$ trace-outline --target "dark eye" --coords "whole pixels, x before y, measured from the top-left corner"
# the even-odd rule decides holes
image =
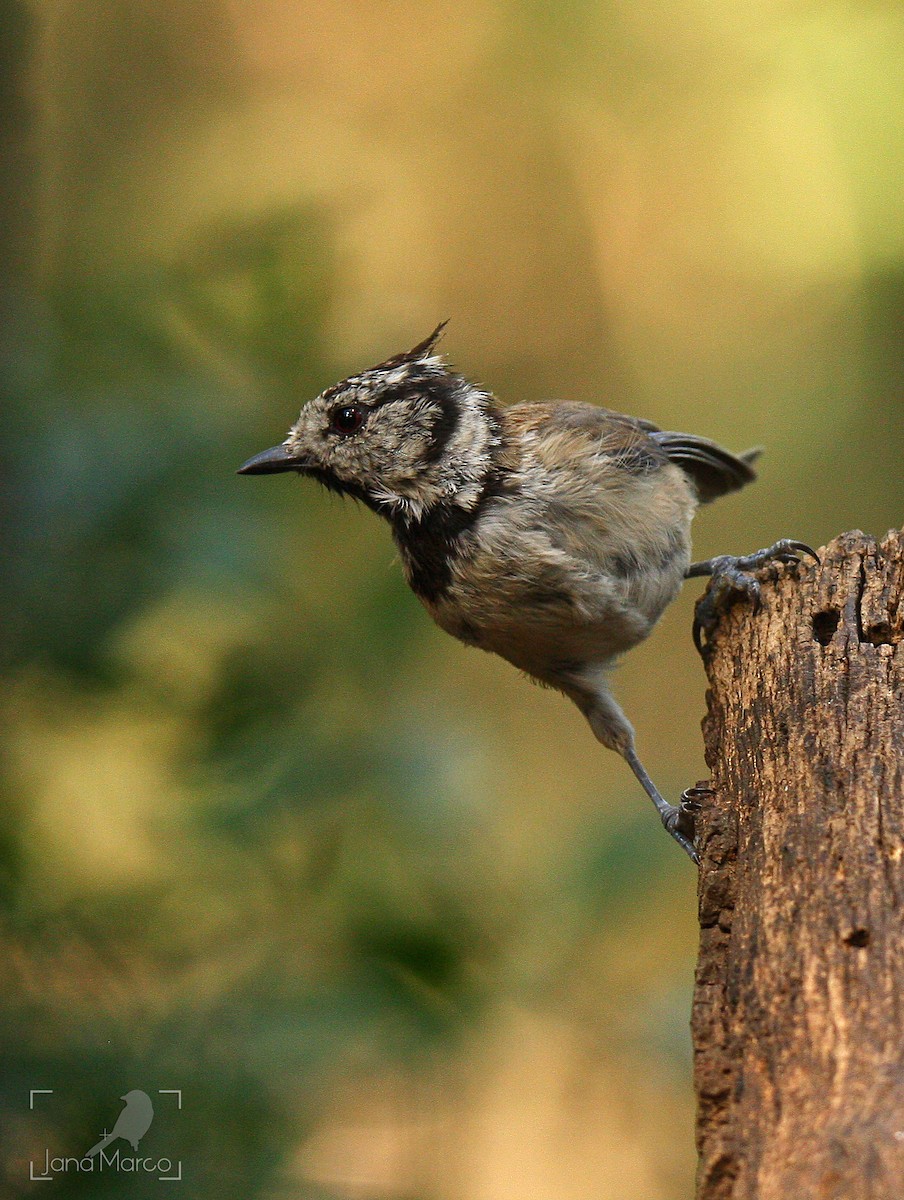
[[[342,435],[350,435],[359,430],[363,424],[364,414],[361,408],[354,405],[340,407],[333,412],[331,418],[331,429]]]

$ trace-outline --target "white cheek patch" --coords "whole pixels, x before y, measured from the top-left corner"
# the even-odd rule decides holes
[[[488,447],[491,437],[491,433],[485,412],[476,405],[466,404],[461,407],[458,427],[450,443],[450,449],[459,454],[483,454]]]
[[[492,452],[496,439],[487,412],[487,398],[475,389],[471,394],[460,398],[459,421],[441,459],[436,465],[435,477],[439,493],[447,497],[454,496],[457,502],[469,508],[479,499],[487,472],[492,464]]]

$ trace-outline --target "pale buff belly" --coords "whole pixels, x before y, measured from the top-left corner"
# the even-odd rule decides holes
[[[502,574],[476,583],[459,578],[440,601],[425,604],[436,622],[445,630],[466,643],[497,654],[538,679],[552,682],[586,664],[607,664],[645,638],[680,587],[684,567],[645,574],[643,581],[585,577],[556,585],[547,577],[538,582]]]

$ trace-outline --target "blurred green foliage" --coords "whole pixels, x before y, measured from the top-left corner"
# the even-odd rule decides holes
[[[61,911],[30,894],[22,863],[23,812],[12,821],[5,850],[7,937],[18,953],[35,957],[29,991],[7,993],[5,1107],[15,1109],[37,1080],[64,1094],[65,1136],[87,1147],[129,1080],[150,1091],[178,1080],[192,1106],[168,1130],[167,1152],[190,1159],[192,1195],[265,1195],[327,1077],[359,1043],[373,1060],[416,1059],[469,1014],[481,993],[469,967],[487,935],[463,898],[428,873],[407,880],[403,895],[387,876],[387,859],[425,858],[442,828],[408,830],[410,810],[437,781],[429,753],[403,758],[379,730],[346,746],[345,731],[325,728],[315,702],[336,675],[377,673],[388,690],[414,639],[399,617],[397,578],[367,592],[355,612],[355,642],[343,637],[341,619],[320,632],[295,618],[278,572],[266,490],[231,486],[231,470],[255,443],[255,423],[234,399],[231,358],[264,395],[307,394],[324,375],[320,332],[328,296],[330,241],[316,212],[290,211],[214,234],[171,269],[144,276],[60,281],[24,351],[41,360],[25,387],[13,382],[8,433],[10,552],[3,557],[5,672],[65,693],[76,708],[87,695],[108,706],[130,691],[139,705],[174,713],[185,732],[173,769],[189,779],[201,801],[176,830],[175,872],[191,869],[193,855],[220,860],[220,871],[192,874],[190,893],[173,904],[174,881],[75,895]],[[190,697],[169,694],[162,681],[142,674],[117,648],[117,634],[171,594],[255,595],[272,617],[225,649],[203,691]],[[227,934],[199,938],[194,911],[234,904]],[[123,1182],[112,1175],[54,1185],[53,1194],[118,1194]],[[201,969],[224,977],[200,1007],[189,978]],[[202,350],[190,356],[171,330],[184,322]],[[152,1195],[154,1178],[133,1193]]]

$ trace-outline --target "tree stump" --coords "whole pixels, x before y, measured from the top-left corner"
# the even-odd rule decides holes
[[[706,653],[709,686],[704,732],[713,790],[698,818],[700,948],[692,1019],[698,1104],[699,1200],[903,1200],[904,1192],[904,714],[904,532],[891,532],[882,543],[857,531],[840,536],[821,552],[822,564],[774,569],[775,583],[764,583],[762,610],[740,600],[725,613]]]

